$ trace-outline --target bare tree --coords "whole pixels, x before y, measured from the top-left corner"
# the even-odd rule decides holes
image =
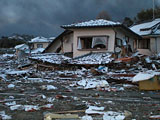
[[[111,20],[111,18],[107,11],[104,10],[102,11],[97,15],[96,19],[100,19]]]

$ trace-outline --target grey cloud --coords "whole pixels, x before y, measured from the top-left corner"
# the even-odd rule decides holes
[[[1,13],[0,20],[0,35],[11,35],[12,33],[29,34],[40,35],[48,37],[49,36],[57,36],[63,29],[60,28],[61,25],[93,19],[95,19],[97,15],[100,11],[105,10],[109,13],[113,20],[117,21],[122,20],[125,16],[134,17],[138,11],[139,11],[144,8],[148,8],[152,7],[152,1],[150,0],[0,0],[0,15]]]

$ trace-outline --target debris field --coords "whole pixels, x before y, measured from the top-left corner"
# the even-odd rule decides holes
[[[72,116],[74,119],[91,120],[122,120],[126,119],[131,120],[140,120],[157,119],[160,114],[160,91],[147,91],[139,90],[138,83],[131,82],[133,77],[140,72],[147,71],[154,71],[159,72],[160,66],[160,56],[147,57],[135,53],[132,57],[127,59],[115,60],[106,58],[109,61],[105,62],[105,60],[94,62],[90,57],[82,56],[86,58],[76,58],[72,60],[70,58],[58,55],[54,61],[50,54],[45,60],[43,55],[39,55],[31,56],[30,59],[22,62],[17,61],[14,55],[4,54],[0,56],[0,119],[4,120],[8,119],[17,120],[48,120],[52,116],[68,114]],[[112,56],[107,54],[108,58]],[[51,63],[49,59],[52,59]]]

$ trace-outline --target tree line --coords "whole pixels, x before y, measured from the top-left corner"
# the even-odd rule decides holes
[[[137,14],[134,18],[126,17],[124,18],[122,22],[125,26],[129,27],[133,25],[134,24],[136,24],[151,20],[153,20],[153,9],[151,8],[147,9],[143,9],[139,12]],[[98,14],[97,19],[102,19],[111,20],[111,16],[109,15],[107,11],[102,11]],[[154,11],[155,19],[158,18],[160,18],[160,6],[156,6]]]

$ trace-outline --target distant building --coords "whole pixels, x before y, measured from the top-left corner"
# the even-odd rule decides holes
[[[30,47],[30,48],[32,51],[32,53],[39,53],[43,52],[46,47],[54,40],[54,37],[47,39],[49,38],[41,37],[37,37],[30,40],[32,41],[29,41]]]
[[[16,46],[15,45],[16,52],[17,53],[15,53],[17,58],[19,61],[25,59],[26,57],[26,55],[27,57],[30,52],[29,46],[25,44],[21,44]]]
[[[145,55],[152,55],[154,53],[160,53],[160,18],[158,19],[157,19],[147,22],[135,25],[130,28],[133,31],[142,37],[142,39],[138,39],[136,43],[137,44],[137,48],[139,52]]]

